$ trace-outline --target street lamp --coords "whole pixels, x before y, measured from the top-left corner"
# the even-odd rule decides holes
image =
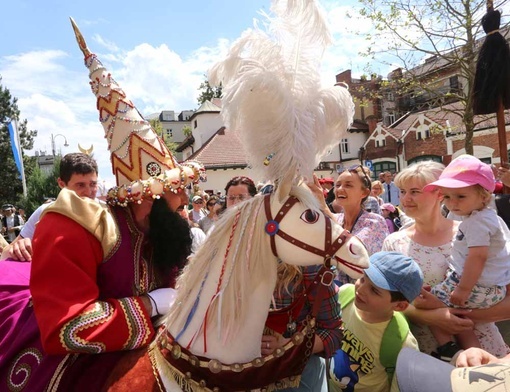
[[[64,145],[66,147],[70,146],[69,145],[67,141],[67,139],[64,135],[60,134],[56,134],[56,135],[51,134],[51,143],[53,156],[57,155],[56,154],[55,139],[55,138],[59,136],[63,137],[65,142]]]

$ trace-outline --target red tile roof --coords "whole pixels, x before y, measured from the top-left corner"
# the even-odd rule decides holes
[[[237,132],[229,130],[224,127],[222,127],[197,151],[188,158],[188,160],[195,160],[200,162],[204,165],[206,169],[219,168],[243,168],[248,165],[246,157],[241,141]]]

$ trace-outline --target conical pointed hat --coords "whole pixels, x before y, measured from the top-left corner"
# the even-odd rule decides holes
[[[203,166],[196,162],[189,162],[179,165],[166,145],[142,116],[95,54],[90,52],[82,35],[72,17],[71,22],[80,48],[85,57],[85,65],[89,70],[90,83],[92,91],[97,99],[97,108],[99,112],[99,119],[103,126],[111,155],[112,170],[117,182],[117,187],[111,189],[108,193],[107,202],[113,205],[126,205],[130,202],[140,202],[146,197],[158,198],[167,191],[180,192],[189,184],[197,182],[206,175]]]

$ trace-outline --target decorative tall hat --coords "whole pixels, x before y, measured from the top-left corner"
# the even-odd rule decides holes
[[[125,206],[130,202],[140,203],[145,198],[158,198],[167,191],[177,193],[183,191],[188,184],[198,182],[201,177],[205,179],[205,171],[202,165],[196,162],[189,162],[179,165],[163,141],[141,115],[94,53],[90,52],[82,35],[72,17],[71,22],[80,48],[85,57],[85,65],[89,70],[90,83],[92,91],[97,98],[97,108],[99,112],[99,119],[103,126],[111,155],[112,169],[118,185],[108,191],[107,200],[108,204]]]

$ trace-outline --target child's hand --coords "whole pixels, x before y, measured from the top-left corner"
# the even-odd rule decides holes
[[[468,290],[457,286],[452,293],[450,297],[450,301],[453,305],[463,307],[467,302],[470,296],[472,290]]]

